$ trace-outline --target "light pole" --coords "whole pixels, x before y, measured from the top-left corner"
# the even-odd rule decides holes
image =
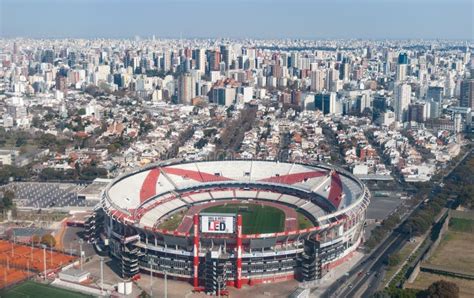
[[[83,253],[82,249],[83,241],[82,239],[79,239],[80,251],[80,268],[82,272],[83,269]]]
[[[164,294],[164,297],[167,298],[167,272],[165,269],[164,274],[164,279],[165,287],[164,292],[165,290]]]
[[[152,262],[151,258],[149,262],[150,268],[150,296],[153,297],[153,281],[152,283],[153,276],[152,266]]]
[[[43,257],[44,273],[44,278],[46,281],[46,252],[45,245],[43,245]]]
[[[103,292],[103,267],[104,257],[100,256],[100,271],[101,285],[100,283],[101,287],[101,292]]]
[[[219,297],[221,296],[220,293],[221,284],[222,280],[222,276],[218,276],[217,281],[218,287],[217,296]]]

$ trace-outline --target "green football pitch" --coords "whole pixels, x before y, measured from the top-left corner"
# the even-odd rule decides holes
[[[71,298],[77,298],[94,297],[87,295],[59,288],[30,281],[26,281],[4,292],[0,292],[0,297],[11,298],[22,298],[29,297],[33,298],[36,297],[59,298],[64,298],[62,297]]]
[[[202,213],[226,213],[241,214],[242,216],[243,226],[242,233],[245,234],[272,233],[284,231],[285,215],[283,211],[277,208],[270,206],[254,204],[226,204],[224,205],[214,206],[203,210]]]

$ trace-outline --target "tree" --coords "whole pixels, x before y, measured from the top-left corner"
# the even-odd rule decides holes
[[[436,282],[430,285],[430,286],[426,291],[426,297],[435,298],[452,298],[459,297],[459,288],[455,283],[446,281],[445,280],[441,280]]]
[[[35,245],[40,243],[41,241],[41,237],[39,235],[35,234],[33,235],[31,240],[34,245],[35,243]]]
[[[56,245],[56,241],[54,237],[50,234],[46,234],[41,237],[41,243],[49,247],[54,247]]]
[[[3,203],[3,207],[7,209],[11,208],[13,205],[13,200],[15,197],[15,193],[11,190],[6,190],[3,194],[3,200],[2,198]]]
[[[16,140],[15,145],[16,147],[20,147],[27,144],[27,138],[26,138],[23,136],[19,136]]]
[[[401,263],[401,258],[399,253],[394,253],[390,255],[389,254],[388,261],[388,265],[391,266],[396,266]]]

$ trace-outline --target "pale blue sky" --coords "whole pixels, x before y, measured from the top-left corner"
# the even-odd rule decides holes
[[[0,37],[35,37],[39,38],[68,37],[117,37],[150,36],[154,34],[158,37],[192,37],[271,38],[369,38],[373,39],[422,38],[474,39],[473,27],[474,11],[474,0],[290,0],[164,0],[0,0]]]

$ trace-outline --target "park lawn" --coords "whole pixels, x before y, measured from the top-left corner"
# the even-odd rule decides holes
[[[449,224],[449,229],[458,232],[473,233],[474,231],[474,220],[459,218],[451,218]]]
[[[285,224],[285,216],[283,211],[277,208],[270,206],[254,204],[224,204],[226,205],[213,206],[203,210],[202,213],[224,213],[241,214],[243,223],[242,234],[274,233],[283,231]]]
[[[474,244],[474,234],[472,233],[457,232],[450,230],[448,230],[441,241],[440,245],[437,248],[432,256],[428,259],[428,263],[435,265],[442,266],[448,269],[459,270],[468,273],[474,273],[474,252],[473,248]]]
[[[426,272],[420,272],[417,277],[413,283],[406,283],[407,288],[423,290],[427,289],[432,283],[441,280],[452,282],[458,285],[460,291],[459,296],[461,298],[468,297],[472,297],[472,293],[474,293],[474,281],[465,279],[457,278],[441,275],[434,274]]]
[[[79,298],[94,297],[92,296],[59,288],[30,281],[26,281],[8,290],[0,295],[1,297],[10,298],[40,297],[55,298],[65,298],[63,297],[72,298]]]

